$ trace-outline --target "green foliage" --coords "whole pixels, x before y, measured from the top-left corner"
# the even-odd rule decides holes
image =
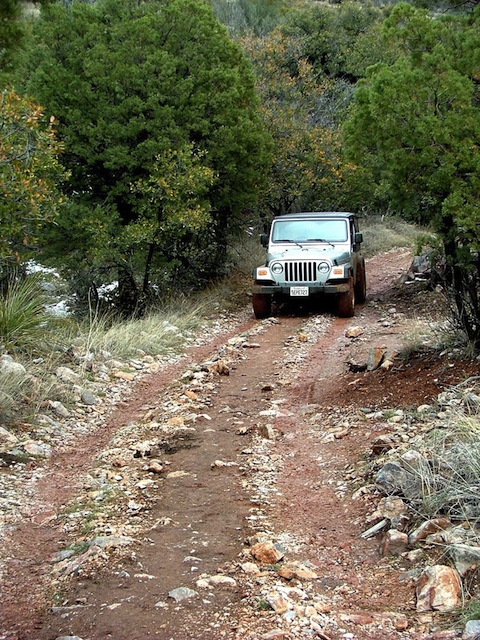
[[[62,202],[57,186],[60,180],[66,176],[58,160],[61,148],[56,140],[54,127],[55,121],[53,117],[46,121],[40,107],[30,100],[22,97],[7,88],[0,92],[0,267],[27,257],[29,253],[35,246],[44,224],[55,220]]]
[[[337,209],[358,210],[366,205],[370,178],[368,168],[344,160],[339,128],[351,100],[355,79],[363,74],[367,65],[382,58],[383,52],[379,43],[378,32],[383,13],[372,5],[347,2],[335,6],[322,3],[296,3],[276,29],[261,38],[250,35],[243,39],[244,47],[254,65],[264,121],[274,141],[273,161],[268,182],[260,207],[262,217],[267,218],[290,211],[314,209]]]
[[[479,4],[479,0],[414,0],[413,5],[419,7],[428,9],[434,12],[450,12],[467,13],[473,11]]]
[[[466,603],[461,612],[461,620],[465,625],[468,621],[473,620],[478,621],[480,618],[480,602],[477,597],[472,599]]]
[[[297,210],[353,207],[353,195],[358,186],[358,168],[343,162],[337,125],[338,97],[343,91],[335,81],[323,78],[320,82],[311,64],[302,54],[302,43],[293,37],[285,38],[283,32],[278,29],[262,38],[246,37],[242,42],[256,70],[258,91],[261,98],[264,122],[274,141],[273,159],[268,182],[260,207],[265,218]]]
[[[452,20],[433,20],[425,13],[405,5],[398,5],[385,24],[385,34],[404,50],[406,54],[391,65],[381,64],[373,67],[365,80],[359,83],[355,106],[345,126],[346,139],[352,158],[368,163],[375,173],[379,192],[385,192],[395,207],[413,219],[428,223],[435,214],[437,226],[441,225],[441,216],[461,208],[458,199],[468,198],[469,194],[478,193],[478,170],[480,161],[475,142],[479,136],[480,117],[476,103],[476,91],[470,59],[479,56],[474,50],[479,38],[466,38],[471,28]]]
[[[422,446],[422,454],[428,459],[429,463],[410,470],[421,478],[422,493],[416,508],[420,514],[430,517],[445,515],[454,520],[468,521],[475,527],[480,519],[480,512],[478,500],[478,479],[480,471],[480,426],[478,415],[466,416],[458,415],[451,419],[447,428],[432,430]],[[475,403],[479,396],[471,393],[473,414],[479,409]]]
[[[136,305],[152,265],[160,272],[171,272],[173,263],[191,270],[204,263],[210,267],[205,251],[215,259],[220,255],[228,229],[238,223],[244,210],[255,203],[268,157],[268,144],[259,116],[252,74],[239,47],[229,40],[226,30],[218,24],[207,4],[191,0],[155,0],[144,4],[129,0],[102,0],[94,5],[75,1],[68,8],[57,4],[45,8],[35,30],[37,39],[24,75],[28,76],[28,89],[59,118],[58,133],[65,146],[64,162],[71,172],[70,189],[73,205],[58,219],[60,234],[67,230],[67,238],[51,238],[50,246],[72,266],[91,276],[91,256],[98,267],[94,277],[101,282],[112,267],[123,273],[128,281]],[[183,235],[172,247],[172,234],[161,232],[177,215],[176,232],[181,228]],[[173,168],[177,174],[160,175]],[[182,200],[189,205],[180,213]],[[175,152],[183,162],[173,162]]]
[[[257,602],[257,610],[260,611],[269,611],[273,610],[273,608],[267,600],[262,598],[259,598]]]
[[[215,181],[214,171],[203,164],[205,154],[194,152],[190,145],[179,151],[168,150],[156,158],[149,177],[138,181],[131,189],[142,196],[141,217],[127,228],[134,241],[150,244],[158,241],[159,236],[172,231],[176,237],[190,231],[203,231],[210,221],[210,210],[208,200],[201,201]]]
[[[16,51],[20,46],[24,33],[21,21],[22,12],[19,0],[2,0],[0,7],[0,79],[7,72],[11,70],[12,62]]]
[[[299,4],[288,16],[285,24],[280,27],[285,37],[292,38],[300,43],[301,54],[312,66],[317,76],[346,80],[351,83],[362,77],[367,66],[384,58],[384,44],[378,36],[378,28],[384,16],[383,11],[368,2],[347,2],[333,5],[322,3]]]
[[[30,29],[31,18],[41,5],[53,0],[2,0],[0,3],[0,87],[8,84],[17,64]]]
[[[359,83],[354,106],[344,129],[351,159],[369,168],[375,177],[376,195],[412,220],[425,224],[432,224],[442,239],[447,260],[446,283],[454,298],[460,320],[471,339],[480,344],[480,302],[479,297],[480,267],[477,256],[480,236],[478,225],[477,203],[480,190],[480,156],[478,149],[480,126],[478,71],[480,45],[479,12],[467,18],[440,17],[434,19],[425,12],[400,3],[385,22],[385,36],[394,49],[404,52],[393,64],[379,64],[371,68],[365,80]]]

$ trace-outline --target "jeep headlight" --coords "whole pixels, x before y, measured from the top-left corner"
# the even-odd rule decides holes
[[[330,268],[330,265],[326,262],[320,262],[318,265],[317,270],[318,268],[319,273],[325,274],[329,272]]]
[[[278,275],[282,273],[283,271],[283,266],[281,263],[277,262],[275,263],[273,263],[270,267],[271,271],[276,275]]]

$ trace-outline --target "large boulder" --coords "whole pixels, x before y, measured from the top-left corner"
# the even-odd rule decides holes
[[[462,589],[461,582],[458,572],[454,569],[445,565],[435,565],[424,569],[417,583],[416,589],[417,603],[416,607],[418,612],[434,611],[445,612],[450,612],[458,609],[461,605],[461,593]]]

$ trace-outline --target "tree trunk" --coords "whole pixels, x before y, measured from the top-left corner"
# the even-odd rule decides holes
[[[480,348],[480,263],[478,258],[472,253],[468,239],[462,244],[461,233],[454,224],[453,220],[450,218],[444,222],[448,224],[448,230],[443,236],[443,242],[446,261],[445,275],[447,287],[447,293],[454,303],[458,320],[469,340],[478,351]]]
[[[118,284],[117,303],[118,310],[125,318],[132,317],[137,312],[139,297],[138,289],[132,273],[126,267],[120,267],[118,273]]]

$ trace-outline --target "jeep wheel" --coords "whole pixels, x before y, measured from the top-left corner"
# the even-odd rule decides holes
[[[257,319],[268,318],[271,314],[272,302],[271,295],[267,294],[253,294],[252,298],[252,302],[254,314]]]
[[[354,281],[353,277],[350,277],[348,282],[349,288],[347,292],[339,294],[338,299],[337,308],[337,312],[339,317],[354,317],[355,300],[355,296]]]
[[[357,268],[357,279],[355,285],[355,304],[361,304],[365,303],[366,299],[366,278],[365,261],[362,259]]]

